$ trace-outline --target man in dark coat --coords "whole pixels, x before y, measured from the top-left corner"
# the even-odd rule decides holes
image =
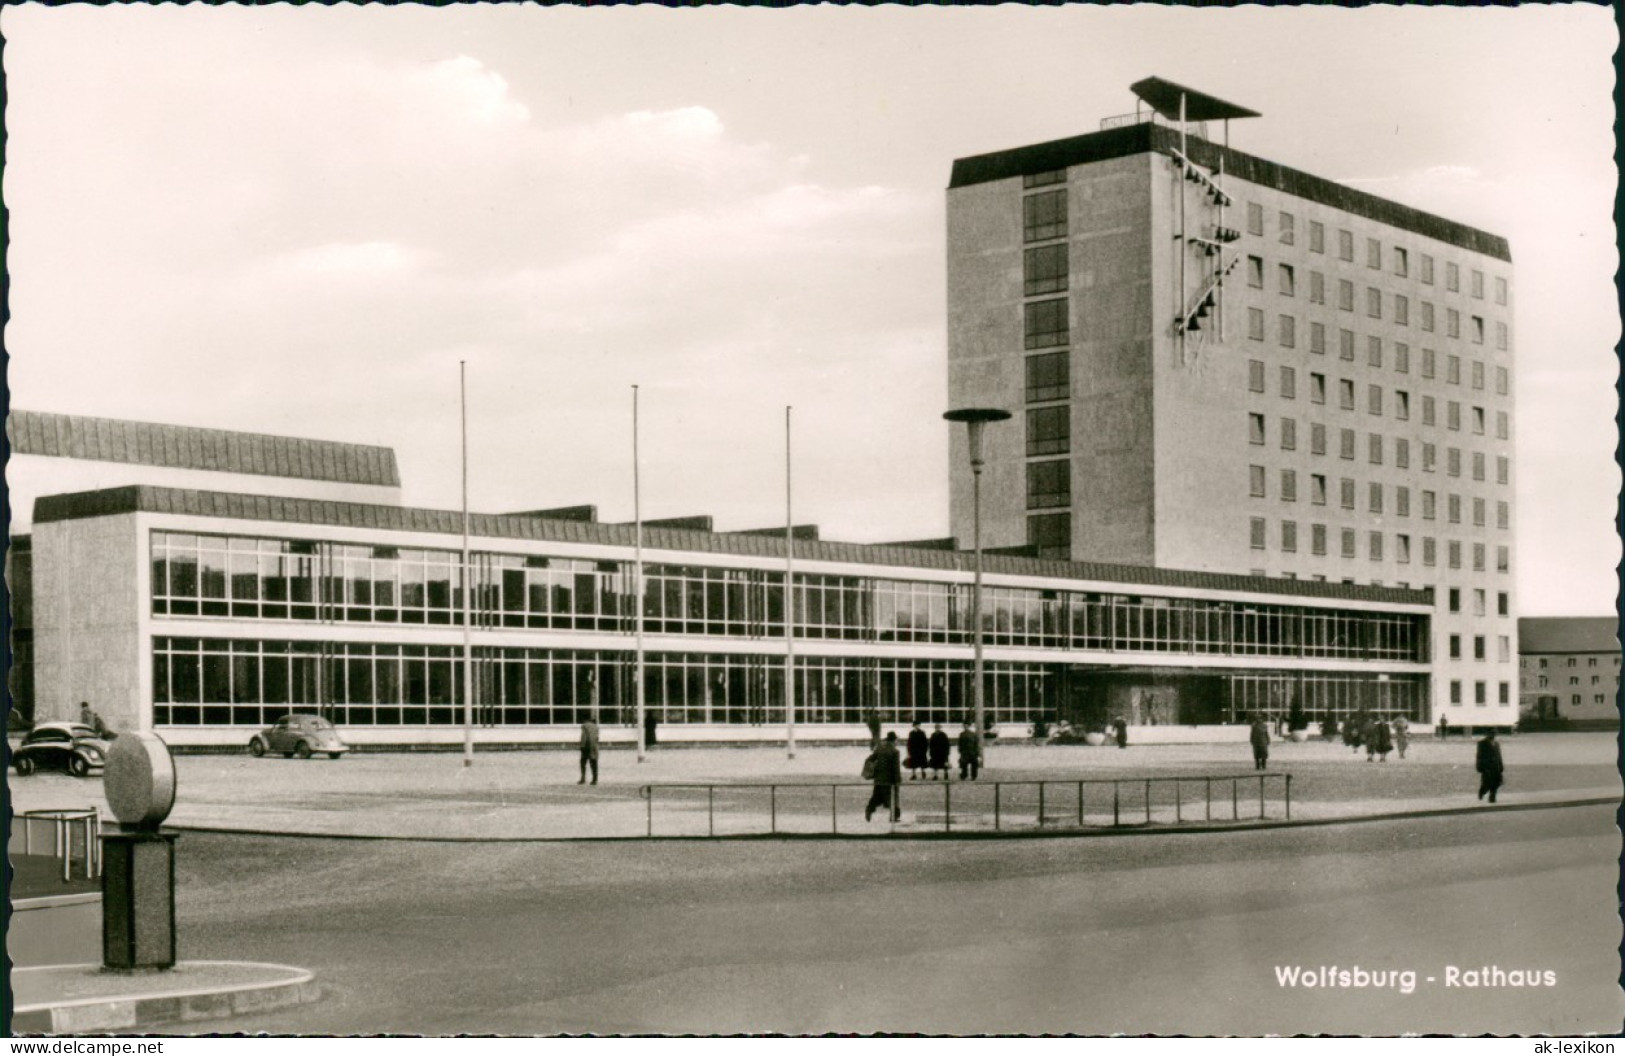
[[[1504,767],[1501,751],[1494,729],[1490,729],[1478,743],[1477,748],[1476,770],[1482,777],[1477,799],[1483,800],[1487,793],[1490,804],[1496,802],[1498,789],[1502,786]]]
[[[589,766],[591,771],[591,783],[596,786],[599,775],[599,728],[597,722],[590,717],[582,723],[579,741],[580,777],[578,784],[586,783]]]
[[[907,737],[907,764],[912,780],[918,779],[920,772],[928,766],[928,737],[916,719]]]
[[[971,721],[966,720],[958,737],[958,756],[961,780],[976,780],[981,766],[981,741]]]
[[[944,781],[949,779],[948,768],[952,745],[949,737],[942,728],[941,723],[936,723],[928,743],[929,761],[932,772],[932,780],[940,776]]]
[[[1255,717],[1251,725],[1250,740],[1253,753],[1255,770],[1266,770],[1269,752],[1270,736],[1267,725],[1261,717]]]
[[[896,743],[896,733],[890,730],[873,754],[874,766],[872,773],[873,791],[865,811],[865,820],[869,821],[877,807],[890,807],[891,821],[900,820],[900,800],[901,760]]]
[[[1121,749],[1126,749],[1128,741],[1128,730],[1126,720],[1119,715],[1113,722],[1116,744]]]

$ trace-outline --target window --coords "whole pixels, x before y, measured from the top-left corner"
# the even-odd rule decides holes
[[[1340,504],[1342,508],[1351,510],[1355,508],[1356,488],[1354,480],[1343,477],[1340,481]]]
[[[1409,564],[1411,560],[1411,537],[1406,534],[1397,534],[1396,539],[1396,559],[1398,563]]]
[[[1311,504],[1323,506],[1327,504],[1327,478],[1321,474],[1311,474]]]
[[[1486,693],[1486,683],[1483,681],[1475,681],[1474,688],[1475,705],[1480,706],[1485,706],[1487,702]]]
[[[1265,319],[1263,310],[1258,308],[1247,308],[1248,335],[1251,340],[1261,341],[1265,340]]]
[[[1310,398],[1312,403],[1321,404],[1326,403],[1326,379],[1323,374],[1311,372],[1310,377]]]
[[[1340,432],[1340,458],[1347,460],[1354,460],[1356,438],[1353,429],[1342,428]]]
[[[1471,408],[1472,416],[1472,430],[1475,435],[1484,435],[1485,431],[1485,409],[1482,407],[1475,406]]]
[[[1461,450],[1458,448],[1451,447],[1447,449],[1447,472],[1450,477],[1461,477]]]
[[[1487,596],[1485,590],[1480,588],[1474,588],[1474,615],[1480,617],[1486,616],[1486,611]]]
[[[1434,567],[1436,564],[1436,540],[1432,537],[1424,537],[1422,548],[1422,562],[1425,567]]]
[[[1281,548],[1283,552],[1292,553],[1297,552],[1297,525],[1295,521],[1285,520],[1281,522]]]
[[[1265,389],[1265,365],[1262,360],[1248,360],[1249,392],[1263,393]]]
[[[1395,487],[1395,499],[1396,515],[1403,517],[1410,517],[1410,489],[1406,486],[1400,485]]]
[[[1367,338],[1367,357],[1369,366],[1381,368],[1383,362],[1383,349],[1382,340],[1378,337],[1372,336]]]
[[[1395,460],[1396,467],[1403,469],[1408,469],[1410,465],[1410,441],[1403,437],[1397,437],[1394,442]]]
[[[1447,308],[1446,313],[1447,329],[1446,327],[1447,336],[1451,338],[1460,338],[1460,314],[1458,310],[1453,308]]]
[[[1326,350],[1325,332],[1325,325],[1319,322],[1310,322],[1310,352],[1314,354],[1324,354]]]
[[[1071,555],[1071,512],[1061,512],[1028,517],[1028,544],[1036,547],[1040,557],[1066,559]]]
[[[1252,445],[1262,445],[1266,443],[1265,419],[1263,414],[1249,413],[1248,417],[1249,423],[1249,440]]]
[[[1382,318],[1382,292],[1379,288],[1367,287],[1366,312],[1368,318],[1378,319]]]
[[[1481,270],[1473,269],[1470,274],[1470,294],[1473,298],[1482,300],[1484,297],[1484,283],[1485,275]]]
[[[1510,528],[1510,505],[1505,501],[1497,501],[1497,528],[1505,530]]]
[[[1070,483],[1070,463],[1065,460],[1028,463],[1027,468],[1027,506],[1028,510],[1069,506],[1071,502]]]
[[[1251,497],[1262,498],[1266,496],[1266,468],[1258,464],[1249,466],[1250,492]]]
[[[1294,268],[1288,264],[1279,264],[1278,269],[1278,285],[1279,293],[1286,296],[1295,296],[1295,277]]]
[[[1461,521],[1461,497],[1456,494],[1452,493],[1447,495],[1447,518],[1449,523],[1458,525]]]
[[[1061,237],[1067,233],[1067,198],[1064,190],[1026,196],[1023,203],[1025,240],[1029,242]]]
[[[1473,343],[1480,345],[1484,343],[1485,335],[1485,320],[1480,316],[1474,315],[1469,317],[1470,327],[1470,336]]]
[[[1252,517],[1250,521],[1250,545],[1251,549],[1263,550],[1266,545],[1266,519],[1259,517]]]
[[[1449,693],[1450,703],[1459,705],[1461,702],[1461,682],[1458,680],[1451,680],[1449,684]]]
[[[1283,469],[1280,471],[1281,477],[1280,485],[1282,502],[1297,502],[1296,471],[1291,469]]]
[[[1497,350],[1505,351],[1509,348],[1508,333],[1508,328],[1505,322],[1497,321],[1495,324],[1495,346]]]
[[[1264,235],[1264,213],[1261,204],[1249,202],[1247,206],[1247,225],[1249,234],[1260,236]]]
[[[1355,529],[1345,527],[1341,532],[1341,557],[1352,559],[1357,557],[1357,534]]]
[[[1283,348],[1295,348],[1295,318],[1290,315],[1280,315],[1278,319],[1278,342]]]
[[[1494,303],[1498,305],[1506,305],[1508,297],[1508,287],[1507,280],[1503,277],[1496,277],[1494,280]]]
[[[1066,169],[1059,169],[1035,174],[1025,175],[1023,179],[1023,188],[1028,189],[1066,182]]]
[[[1354,382],[1347,379],[1339,379],[1340,407],[1345,410],[1355,410]]]
[[[1458,660],[1462,659],[1462,648],[1461,635],[1457,634],[1453,634],[1449,636],[1448,646],[1449,652],[1449,659]]]
[[[1324,253],[1325,232],[1324,225],[1317,221],[1310,221],[1309,229],[1310,233],[1310,251],[1314,253]]]
[[[1352,362],[1355,358],[1355,334],[1351,331],[1345,329],[1339,331],[1340,341],[1339,359]]]
[[[1510,570],[1510,551],[1508,546],[1497,546],[1496,551],[1497,573],[1508,573]]]
[[[1354,287],[1352,281],[1340,279],[1338,283],[1338,305],[1340,310],[1352,312],[1354,308]]]
[[[1409,394],[1403,390],[1396,390],[1394,394],[1395,400],[1395,416],[1397,420],[1408,421],[1410,417],[1410,407]]]
[[[1249,255],[1247,259],[1247,268],[1248,286],[1256,288],[1262,288],[1264,284],[1264,263],[1262,257]]]
[[[1393,247],[1394,274],[1400,277],[1407,277],[1409,272],[1409,258],[1407,249],[1400,247]]]
[[[1372,384],[1368,386],[1368,413],[1372,415],[1382,415],[1383,394],[1381,386]]]
[[[1383,535],[1380,531],[1370,531],[1368,535],[1368,556],[1371,561],[1378,562],[1382,561],[1384,552]]]
[[[1509,596],[1507,592],[1498,592],[1497,597],[1497,615],[1504,617],[1509,615]]]
[[[1459,266],[1453,262],[1446,262],[1446,287],[1449,292],[1459,292],[1460,284]]]
[[[1312,303],[1319,304],[1325,304],[1325,286],[1324,275],[1318,271],[1310,271],[1310,287],[1309,298]]]
[[[1281,418],[1280,423],[1280,445],[1282,450],[1296,450],[1296,420],[1291,418]]]
[[[1295,217],[1290,213],[1282,211],[1278,213],[1278,221],[1279,241],[1283,244],[1290,245],[1294,244]]]
[[[1068,275],[1068,246],[1064,243],[1026,249],[1024,256],[1024,292],[1026,296],[1062,292],[1066,290]]]
[[[1476,390],[1483,390],[1485,387],[1485,372],[1483,362],[1474,360],[1470,364],[1470,369],[1471,387]]]
[[[1380,240],[1373,238],[1367,238],[1367,267],[1375,269],[1381,269],[1381,245]]]
[[[1499,440],[1506,440],[1509,438],[1509,417],[1506,411],[1496,411],[1496,435]]]
[[[1284,399],[1295,399],[1296,379],[1295,367],[1283,365],[1279,369],[1279,378],[1280,394]]]
[[[1436,516],[1436,492],[1429,490],[1421,490],[1422,519],[1427,520],[1434,520]]]
[[[1348,230],[1339,230],[1339,259],[1352,262],[1354,258],[1354,234]]]
[[[1377,482],[1370,482],[1368,496],[1369,512],[1376,514],[1382,514],[1384,505],[1382,484]]]
[[[1067,398],[1070,390],[1069,369],[1070,355],[1067,351],[1030,356],[1026,360],[1026,399],[1030,402]]]
[[[1421,421],[1424,426],[1432,426],[1436,424],[1436,402],[1434,396],[1424,395],[1421,402]]]
[[[1395,294],[1394,317],[1396,324],[1404,326],[1409,326],[1409,300],[1407,296],[1400,294]]]
[[[1509,395],[1509,374],[1507,368],[1498,365],[1495,369],[1495,388],[1498,395]]]
[[[1375,465],[1381,465],[1384,460],[1384,452],[1383,437],[1379,434],[1373,433],[1368,435],[1368,463]]]
[[[1434,332],[1436,327],[1434,305],[1430,302],[1420,301],[1421,317],[1420,327],[1425,332]]]
[[[1434,259],[1430,255],[1422,254],[1420,260],[1420,279],[1422,283],[1430,285],[1434,284]]]
[[[1436,470],[1436,446],[1431,443],[1424,442],[1422,446],[1422,470],[1430,474]]]
[[[1065,406],[1028,409],[1026,413],[1026,452],[1029,456],[1064,453],[1069,450],[1070,430],[1070,408]]]
[[[1311,524],[1311,550],[1314,555],[1325,556],[1327,552],[1327,533],[1326,524]],[[1325,577],[1315,577],[1320,580]]]
[[[1400,342],[1395,343],[1394,369],[1397,373],[1408,374],[1410,365],[1410,350],[1408,345]]]
[[[1066,298],[1055,299],[1025,304],[1025,348],[1033,349],[1065,344],[1069,341],[1068,302]]]
[[[1454,540],[1449,540],[1447,543],[1447,559],[1448,567],[1453,570],[1459,570],[1461,567],[1461,542]]]
[[[1459,431],[1461,427],[1461,407],[1458,401],[1447,401],[1447,428],[1452,431]]]
[[[1435,375],[1436,358],[1434,350],[1425,348],[1422,351],[1421,376],[1425,379],[1433,379]]]
[[[1503,485],[1509,484],[1510,459],[1505,456],[1497,456],[1496,462],[1497,466],[1497,483]]]

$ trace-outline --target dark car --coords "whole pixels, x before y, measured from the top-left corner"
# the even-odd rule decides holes
[[[316,752],[326,753],[331,759],[337,759],[350,749],[329,720],[317,714],[295,714],[283,715],[272,725],[254,736],[249,743],[249,751],[256,757],[261,757],[270,752],[279,752],[286,757],[308,758]]]
[[[35,726],[24,738],[13,754],[12,766],[19,776],[26,776],[38,770],[63,770],[76,777],[86,777],[101,770],[105,765],[109,744],[90,727],[73,722],[46,722]]]

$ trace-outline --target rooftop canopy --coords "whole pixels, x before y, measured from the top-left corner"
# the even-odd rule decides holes
[[[1163,117],[1175,121],[1197,122],[1211,120],[1262,116],[1256,111],[1247,109],[1195,90],[1155,77],[1148,77],[1131,85],[1131,90]],[[1184,100],[1184,114],[1181,114],[1181,96]]]

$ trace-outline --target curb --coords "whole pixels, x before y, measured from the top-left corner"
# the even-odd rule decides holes
[[[311,971],[291,966],[228,961],[184,961],[175,966],[203,969],[212,966],[252,967],[282,974],[277,980],[216,986],[201,985],[178,991],[151,985],[165,978],[158,972],[130,975],[132,986],[148,985],[147,991],[16,1005],[12,1013],[11,1030],[18,1034],[71,1034],[124,1032],[173,1023],[198,1022],[247,1015],[314,1002],[322,996]],[[86,964],[15,970],[12,982],[22,972],[79,972],[98,975],[102,970],[100,965]]]
[[[1449,816],[1621,804],[1620,797],[1589,797],[1577,799],[1426,809],[1308,819],[1256,819],[1224,822],[1140,823],[1082,828],[1053,827],[1022,829],[967,828],[954,830],[818,833],[787,832],[710,835],[557,836],[429,836],[390,834],[325,833],[188,825],[168,826],[179,831],[203,834],[276,838],[385,842],[466,844],[694,842],[875,840],[880,839],[1038,839],[1216,833],[1288,828],[1303,828]]]

